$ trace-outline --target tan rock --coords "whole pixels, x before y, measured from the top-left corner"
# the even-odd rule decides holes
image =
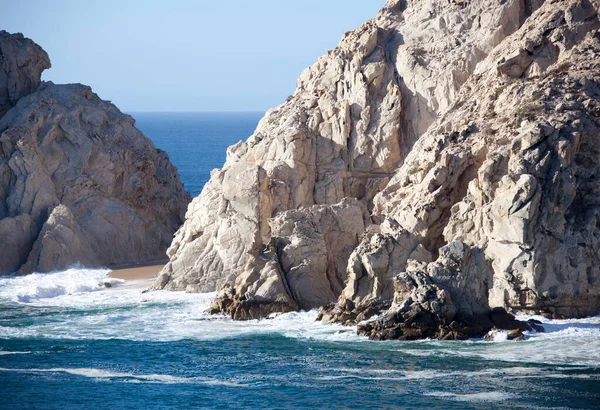
[[[45,83],[35,92],[22,98],[0,120],[0,237],[3,243],[0,249],[1,273],[17,272],[21,274],[62,269],[78,263],[88,267],[95,267],[163,258],[173,233],[181,223],[189,195],[184,191],[176,170],[170,163],[167,154],[157,149],[134,125],[134,120],[110,103],[102,100],[87,87],[79,84],[59,85]]]
[[[235,312],[234,318],[255,318],[254,313],[241,313],[244,304],[252,308],[259,306],[264,314],[300,309],[309,310],[334,302],[340,294],[346,280],[348,258],[359,242],[359,238],[365,227],[363,219],[367,214],[363,204],[354,199],[347,199],[335,205],[315,205],[309,208],[287,211],[279,215],[271,221],[272,238],[268,246],[256,256],[251,255],[243,273],[238,276],[232,289],[230,285],[226,285],[213,306],[212,311]]]
[[[385,186],[416,140],[434,120],[438,113],[451,106],[460,88],[478,63],[503,39],[518,28],[531,10],[524,10],[519,0],[491,4],[477,0],[466,8],[444,1],[403,2],[389,1],[376,17],[355,30],[346,33],[338,45],[301,74],[295,92],[280,106],[267,112],[250,139],[230,147],[223,169],[213,172],[210,181],[188,209],[186,220],[169,249],[170,260],[154,288],[213,291],[225,283],[232,283],[243,270],[251,251],[269,243],[271,234],[267,221],[285,211],[322,204],[335,204],[347,197],[359,199],[371,210],[373,197]],[[231,195],[240,186],[253,187],[250,192],[237,194],[238,202],[250,204],[251,211],[232,204]]]

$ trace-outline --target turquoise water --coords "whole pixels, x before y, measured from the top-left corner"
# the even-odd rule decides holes
[[[108,270],[71,269],[63,272],[14,278],[0,278],[0,409],[185,408],[458,408],[600,408],[600,317],[566,321],[544,321],[548,332],[530,334],[526,341],[506,341],[506,334],[498,334],[494,342],[478,340],[463,342],[372,342],[355,335],[355,328],[315,323],[316,311],[285,314],[262,321],[234,322],[223,316],[210,316],[204,312],[215,294],[188,294],[176,292],[142,293],[141,284],[108,278]],[[222,165],[226,146],[250,136],[261,114],[145,114],[134,114],[138,126],[161,148],[167,150],[178,167],[187,188],[197,194],[212,168]],[[108,280],[112,288],[103,287]]]

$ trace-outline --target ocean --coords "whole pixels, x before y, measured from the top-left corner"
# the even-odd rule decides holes
[[[209,179],[211,170],[222,166],[225,161],[227,147],[247,138],[252,134],[264,112],[239,112],[235,113],[221,112],[184,112],[178,113],[160,112],[156,113],[146,112],[128,113],[133,116],[136,121],[136,127],[152,140],[157,147],[167,152],[171,161],[178,169],[185,188],[191,194],[192,198],[198,195],[204,185]]]
[[[223,316],[211,316],[204,312],[215,294],[187,294],[179,292],[141,292],[121,280],[108,278],[108,270],[71,269],[67,271],[18,277],[0,277],[0,409],[54,409],[275,408],[348,409],[383,408],[487,409],[492,408],[577,408],[600,408],[600,317],[575,320],[548,320],[541,317],[547,332],[529,334],[526,341],[509,341],[500,332],[492,343],[481,340],[458,341],[372,342],[355,334],[355,328],[315,323],[316,311],[290,313],[259,321],[235,322]],[[250,136],[261,113],[159,113],[134,113],[139,128],[160,148],[166,150],[180,171],[185,187],[197,196],[211,169],[224,163],[226,146]],[[111,281],[111,289],[105,289],[103,282]]]

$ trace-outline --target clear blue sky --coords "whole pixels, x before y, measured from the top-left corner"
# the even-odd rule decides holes
[[[374,16],[386,0],[171,0],[165,1],[89,0],[0,0],[0,28],[12,32],[21,32],[41,45],[49,54],[53,67],[45,72],[43,79],[60,83],[79,82],[89,85],[104,99],[111,100],[124,111],[262,111],[280,104],[294,90],[297,76],[321,55],[336,46],[344,32],[358,27],[362,22]]]

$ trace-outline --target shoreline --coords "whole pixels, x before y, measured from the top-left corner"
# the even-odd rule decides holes
[[[150,287],[166,263],[155,263],[159,261],[150,261],[150,262],[124,266],[120,267],[112,267],[109,273],[109,278],[121,279],[126,281],[126,282],[113,288],[107,288],[107,290],[116,289],[122,289],[126,288],[130,289],[141,288],[146,288]]]

